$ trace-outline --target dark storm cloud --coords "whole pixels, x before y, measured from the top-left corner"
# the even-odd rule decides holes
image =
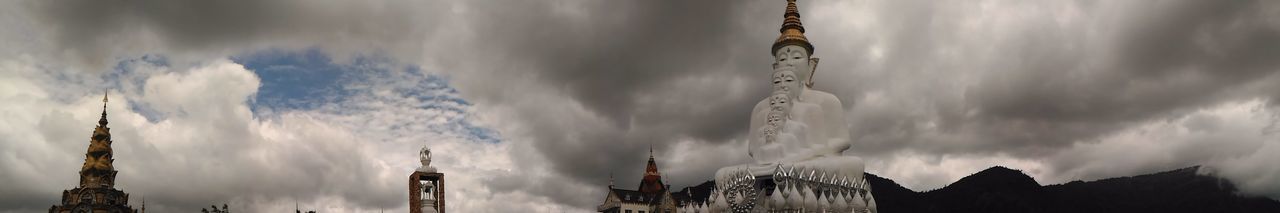
[[[1238,94],[1230,90],[1274,74],[1280,66],[1280,32],[1258,13],[1268,6],[1256,1],[1233,1],[1229,2],[1164,2],[1151,4],[1147,10],[1132,11],[1116,23],[1114,39],[1102,47],[1073,53],[1067,49],[1032,49],[1042,45],[1028,44],[1021,54],[1028,55],[1023,63],[1012,66],[1011,80],[990,80],[972,89],[970,104],[980,111],[983,126],[1013,128],[1012,133],[1031,135],[1022,137],[1010,137],[1003,141],[994,141],[1001,146],[1018,146],[1018,140],[1035,140],[1034,146],[1061,146],[1117,130],[1128,124],[1181,114],[1226,100],[1257,97],[1259,94]],[[1091,60],[1101,61],[1097,67],[1084,65]],[[991,136],[1008,135],[989,131]],[[1014,148],[1009,151],[1023,151]]]
[[[750,70],[736,70],[746,64],[731,63],[729,67],[723,67],[737,46],[747,43],[739,33],[743,24],[733,16],[743,8],[728,1],[647,1],[643,2],[610,1],[587,3],[576,9],[585,14],[568,15],[555,11],[557,5],[537,2],[504,3],[491,5],[472,5],[482,13],[471,17],[481,41],[497,43],[491,45],[507,54],[514,55],[511,59],[532,64],[526,71],[538,72],[537,80],[557,87],[585,104],[592,110],[614,120],[616,125],[627,126],[632,120],[630,116],[644,110],[642,105],[654,105],[647,103],[638,103],[640,96],[665,89],[655,87],[672,85],[663,82],[700,75],[717,74],[736,74]],[[660,122],[683,123],[661,119],[640,119],[645,125]],[[700,136],[726,138],[729,134],[712,132]],[[752,48],[759,51],[758,56],[767,56],[762,48]],[[654,116],[668,116],[663,112]],[[756,42],[762,47],[767,42]]]
[[[76,61],[98,66],[124,56],[153,53],[210,55],[239,53],[251,47],[272,46],[292,48],[322,46],[336,53],[368,52],[374,50],[411,54],[421,49],[421,37],[434,20],[421,14],[439,14],[443,8],[433,6],[404,4],[400,2],[304,1],[261,1],[243,0],[221,1],[162,1],[141,0],[137,1],[40,1],[24,2],[27,7],[36,14],[33,18],[47,26],[55,46]]]
[[[547,125],[564,118],[532,111],[524,113],[522,121],[530,123],[537,140],[535,147],[553,162],[553,168],[572,178],[602,184],[610,171],[621,175],[642,171],[647,146],[652,145],[660,151],[679,138],[693,138],[712,143],[724,143],[745,129],[746,117],[755,100],[750,94],[765,92],[764,76],[768,71],[767,44],[776,31],[745,34],[743,26],[758,24],[774,26],[772,22],[750,23],[738,19],[748,8],[730,1],[611,1],[583,3],[580,8],[565,9],[547,2],[522,2],[470,6],[478,11],[470,23],[476,30],[477,40],[494,43],[480,47],[497,49],[488,51],[509,55],[504,61],[529,65],[507,72],[536,72],[536,80],[570,96],[573,100],[581,103],[588,111],[604,118],[605,130],[573,134],[575,126]],[[782,3],[772,2],[777,8],[757,18],[780,22]],[[742,88],[727,87],[727,82],[740,79],[752,75],[755,82]],[[693,82],[681,80],[700,77],[716,78],[720,81]],[[582,14],[560,12],[556,10],[573,10]],[[556,105],[573,103],[538,103]]]

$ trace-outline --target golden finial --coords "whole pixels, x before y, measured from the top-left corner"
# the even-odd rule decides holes
[[[813,54],[814,48],[804,35],[805,30],[801,23],[799,12],[794,0],[787,0],[786,12],[784,14],[784,22],[779,30],[781,34],[777,39],[772,46],[770,54],[775,54],[777,50],[784,46],[791,45],[798,45],[805,48],[809,52],[809,56]]]
[[[109,90],[104,90],[104,93],[102,101],[104,104],[103,109],[104,107],[104,113],[107,106]]]
[[[99,122],[100,125],[105,126],[108,122],[105,116],[106,116],[106,112],[108,99],[108,95],[109,91],[104,91],[103,102],[103,109]]]

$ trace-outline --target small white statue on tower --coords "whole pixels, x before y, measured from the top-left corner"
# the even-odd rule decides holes
[[[430,165],[432,158],[431,150],[425,146],[420,150],[420,158],[421,166],[416,171],[429,172],[437,172],[436,168]]]

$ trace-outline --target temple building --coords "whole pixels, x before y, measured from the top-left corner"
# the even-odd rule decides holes
[[[85,161],[79,173],[80,177],[79,185],[75,188],[62,191],[62,202],[58,205],[54,205],[49,209],[49,213],[61,213],[65,212],[72,213],[90,212],[99,213],[137,213],[137,210],[128,205],[128,194],[114,187],[117,173],[113,166],[113,156],[111,135],[107,126],[106,109],[107,98],[104,93],[104,107],[98,125],[94,130],[85,155]]]
[[[651,149],[644,175],[638,187],[634,190],[615,188],[611,177],[608,193],[603,203],[597,207],[597,212],[612,213],[673,213],[685,203],[677,200],[670,190],[670,186],[663,183],[661,175],[658,169]],[[689,196],[680,196],[686,198]]]

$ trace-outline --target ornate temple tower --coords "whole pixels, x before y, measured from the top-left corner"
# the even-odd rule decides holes
[[[644,174],[638,187],[634,190],[619,188],[614,187],[612,175],[610,175],[610,183],[606,197],[603,203],[597,206],[597,212],[612,213],[638,213],[642,212],[649,213],[674,213],[683,203],[687,203],[688,199],[682,200],[678,200],[672,193],[669,185],[664,184],[653,154],[652,146],[650,149],[650,153]]]
[[[654,158],[652,148],[650,148],[650,154],[646,168],[646,171],[642,179],[641,183],[639,187],[639,191],[646,194],[654,194],[662,192],[667,189],[663,183]]]
[[[48,209],[50,213],[72,212],[76,213],[83,212],[104,212],[115,213],[138,212],[128,205],[128,194],[114,188],[115,180],[117,173],[113,166],[113,155],[111,135],[107,126],[106,109],[107,96],[103,96],[104,108],[97,126],[94,130],[85,156],[85,160],[80,173],[79,186],[73,189],[63,191],[61,205],[55,205]]]

